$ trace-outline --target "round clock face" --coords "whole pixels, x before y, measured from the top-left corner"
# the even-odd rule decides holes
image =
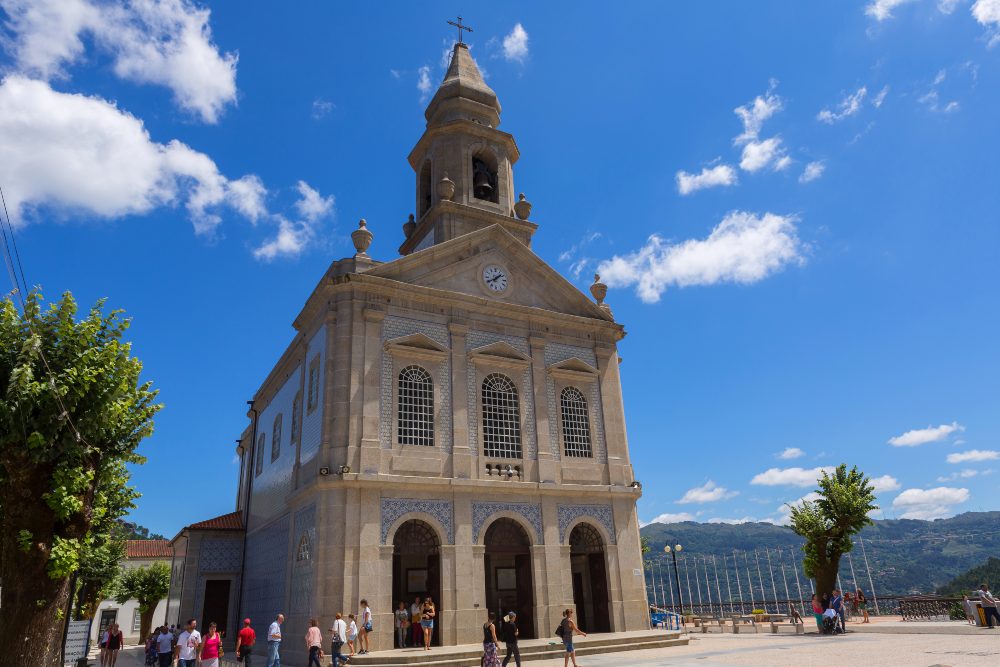
[[[508,286],[508,274],[505,268],[495,265],[487,265],[483,271],[483,281],[489,289],[495,292],[502,292],[506,290]]]

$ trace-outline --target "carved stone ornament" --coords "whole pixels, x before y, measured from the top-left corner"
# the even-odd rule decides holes
[[[527,220],[529,217],[532,209],[532,205],[525,197],[524,193],[520,193],[518,201],[514,205],[514,210],[517,217],[522,220]]]
[[[366,227],[367,224],[365,219],[359,220],[359,228],[350,234],[358,255],[367,255],[366,251],[370,246],[374,235]]]
[[[590,290],[598,305],[603,305],[604,300],[606,297],[608,286],[600,281],[600,275],[595,274],[594,279],[594,283],[591,285]]]
[[[446,200],[451,200],[455,192],[455,183],[448,178],[447,172],[444,172],[443,178],[438,182],[437,191],[439,198]]]
[[[403,230],[405,238],[409,238],[413,233],[416,227],[415,218],[413,214],[410,214],[407,222],[403,224]]]

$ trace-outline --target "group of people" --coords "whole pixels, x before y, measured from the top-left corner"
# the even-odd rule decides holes
[[[834,588],[831,593],[813,594],[811,601],[812,609],[819,631],[824,634],[839,634],[846,633],[846,622],[849,609],[863,617],[862,623],[869,623],[870,621],[867,609],[867,599],[860,588],[852,595],[849,591],[845,596],[839,588]]]
[[[177,667],[220,667],[220,661],[224,654],[222,643],[223,636],[214,622],[210,623],[207,632],[204,636],[197,630],[197,620],[189,619],[183,629],[165,625],[155,629],[146,641],[145,662],[146,666],[169,667],[176,663]]]
[[[103,632],[99,641],[100,655],[100,663],[101,667],[114,667],[116,663],[118,654],[123,647],[124,640],[120,626],[116,623],[111,623]]]
[[[396,633],[396,644],[398,648],[418,647],[423,646],[424,650],[430,650],[437,610],[432,597],[428,595],[422,601],[419,596],[415,597],[413,602],[408,606],[405,601],[400,601],[397,608],[394,612],[394,626]]]
[[[499,635],[496,626],[496,613],[489,612],[487,621],[483,626],[483,654],[481,662],[482,667],[506,667],[513,657],[516,667],[521,667],[521,659],[518,645],[519,631],[516,612],[512,611],[503,617]],[[564,645],[564,667],[572,660],[573,667],[577,667],[575,649],[573,643],[574,635],[586,636],[585,632],[578,627],[573,619],[573,609],[566,609],[563,613],[563,617],[554,634],[561,638]],[[502,663],[499,656],[499,641],[504,641],[506,653]]]

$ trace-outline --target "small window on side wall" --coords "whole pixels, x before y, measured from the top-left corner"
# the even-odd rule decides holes
[[[273,424],[271,451],[271,461],[273,462],[280,457],[281,441],[282,431],[283,415],[279,413],[275,418]]]
[[[293,400],[291,430],[291,444],[298,444],[301,437],[301,392],[298,392]]]
[[[320,356],[318,353],[310,362],[308,378],[307,412],[311,413],[316,409],[319,400]]]
[[[255,455],[255,475],[258,476],[262,473],[263,469],[264,455],[264,449],[266,441],[265,434],[261,433],[258,437]]]

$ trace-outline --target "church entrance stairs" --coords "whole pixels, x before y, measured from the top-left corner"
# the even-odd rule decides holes
[[[482,648],[480,643],[456,646],[435,648],[428,652],[420,649],[401,649],[382,651],[352,658],[351,665],[359,667],[403,667],[409,665],[419,665],[423,667],[477,667],[481,664]],[[688,634],[659,630],[593,634],[585,638],[577,636],[574,641],[578,657],[626,651],[660,648],[689,644]],[[561,658],[564,654],[563,644],[556,638],[547,639],[522,640],[519,644],[522,661]],[[499,651],[502,658],[505,653],[502,642]],[[325,665],[331,664],[328,658]]]

